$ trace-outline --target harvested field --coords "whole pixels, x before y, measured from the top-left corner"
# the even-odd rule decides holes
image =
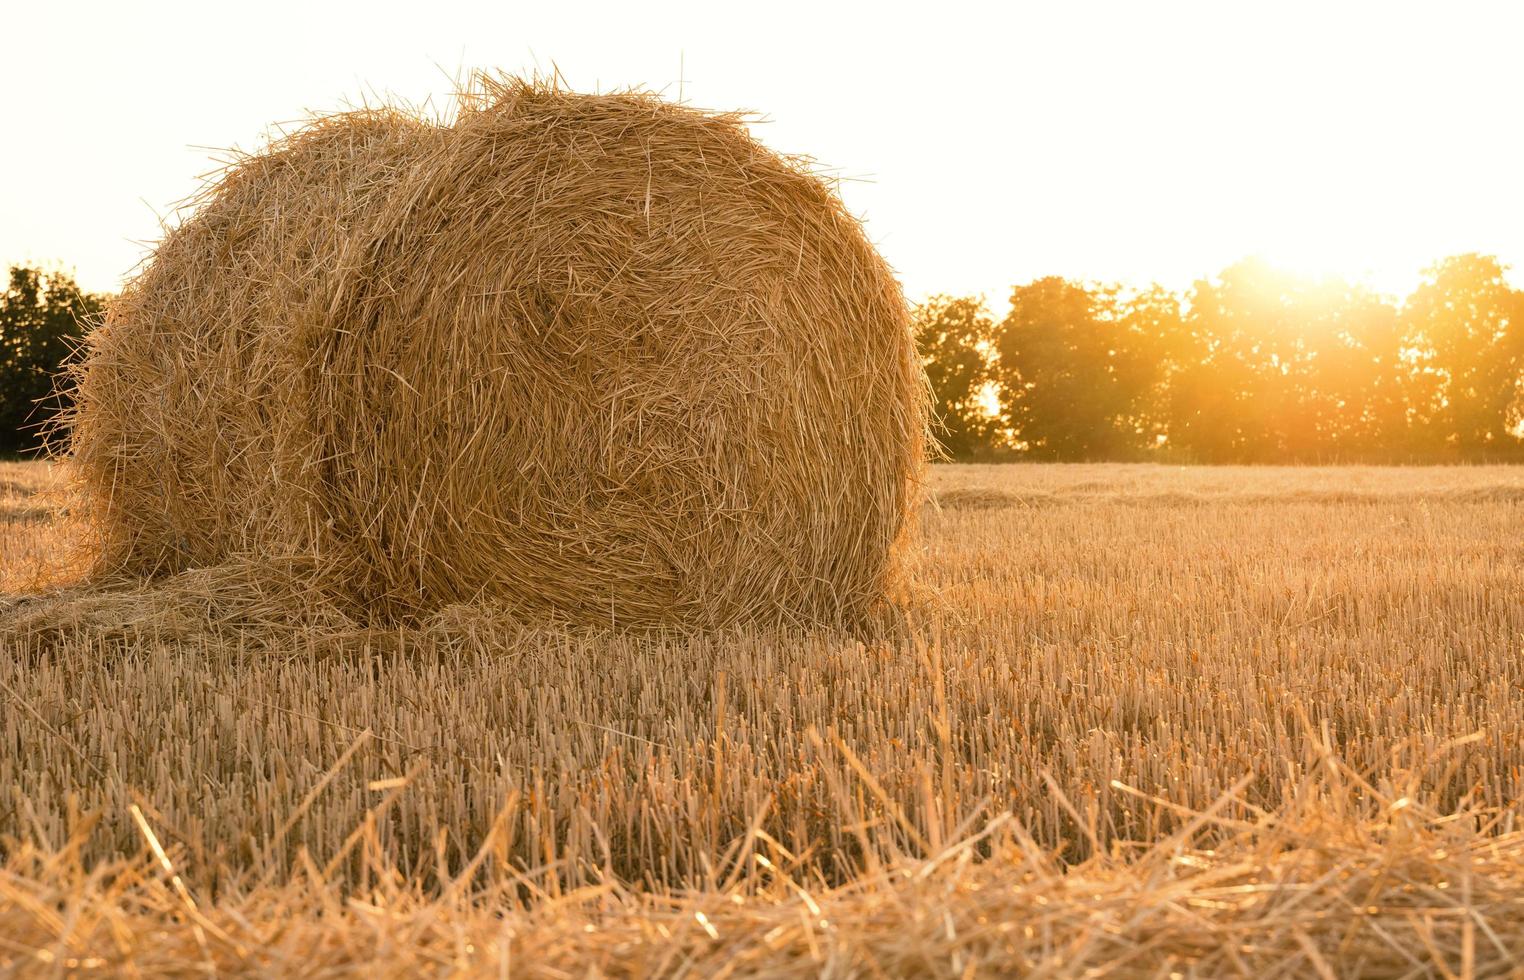
[[[42,586],[41,579],[57,579],[62,556],[59,552],[61,512],[59,467],[41,462],[0,462],[0,597],[28,593]]]
[[[524,972],[534,975],[772,973],[1219,975],[1505,975],[1524,961],[1524,838],[1519,837],[1524,741],[1524,474],[1508,467],[1237,469],[1098,466],[933,467],[904,614],[853,633],[746,631],[638,635],[525,628],[489,607],[450,606],[415,627],[377,631],[326,607],[290,608],[289,592],[223,567],[193,568],[152,584],[124,581],[0,599],[0,971],[309,973]],[[0,548],[9,576],[63,552],[63,533],[29,493],[52,479],[37,463],[0,466]]]

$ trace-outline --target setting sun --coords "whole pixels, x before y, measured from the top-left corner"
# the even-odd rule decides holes
[[[1361,253],[1364,258],[1357,258],[1334,249],[1321,249],[1314,243],[1297,242],[1263,249],[1256,256],[1296,277],[1313,282],[1337,279],[1366,286],[1383,295],[1398,298],[1408,295],[1419,282],[1423,271],[1431,260],[1424,260],[1415,265],[1407,258],[1396,255],[1378,256],[1379,247]]]

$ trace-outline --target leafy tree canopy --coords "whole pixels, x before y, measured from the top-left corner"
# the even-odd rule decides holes
[[[66,397],[56,389],[61,371],[77,344],[87,323],[103,310],[103,297],[81,292],[70,276],[31,267],[11,266],[6,290],[0,296],[0,453],[33,452],[41,447],[43,431],[66,405]]]

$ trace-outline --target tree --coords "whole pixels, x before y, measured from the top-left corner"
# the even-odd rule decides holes
[[[1425,279],[1406,303],[1401,319],[1424,386],[1415,404],[1416,424],[1425,445],[1473,457],[1518,450],[1521,442],[1515,433],[1520,417],[1521,377],[1524,373],[1524,294],[1507,286],[1502,265],[1493,257],[1470,254],[1448,258],[1427,270]]]
[[[1407,406],[1412,394],[1412,364],[1404,355],[1405,347],[1396,307],[1368,289],[1331,278],[1304,293],[1300,306],[1311,328],[1313,356],[1305,364],[1302,395],[1311,401],[1315,427],[1314,437],[1308,445],[1289,447],[1302,460],[1310,455],[1322,460],[1395,459],[1409,453]]]
[[[1262,262],[1251,259],[1232,265],[1213,280],[1199,280],[1192,289],[1179,343],[1172,352],[1169,415],[1169,440],[1172,446],[1203,462],[1254,461],[1278,458],[1286,451],[1287,431],[1301,429],[1309,424],[1292,393],[1304,358],[1297,317],[1291,309],[1293,281]]]
[[[1003,413],[1030,454],[1046,458],[1068,460],[1102,459],[1138,453],[1152,438],[1146,415],[1148,396],[1158,377],[1158,334],[1171,316],[1171,306],[1162,291],[1152,291],[1131,303],[1121,301],[1117,287],[1089,287],[1057,277],[1047,277],[1013,290],[1010,310],[997,333],[998,375]]]
[[[1333,277],[1314,282],[1284,273],[1256,258],[1227,267],[1216,279],[1196,282],[1177,343],[1171,348],[1166,414],[1170,445],[1206,462],[1313,461],[1390,455],[1402,443],[1410,366],[1403,359],[1403,345],[1394,307],[1372,292]]]
[[[913,308],[913,320],[917,342],[932,393],[934,433],[947,455],[953,458],[967,458],[993,449],[995,434],[994,422],[985,410],[984,394],[990,379],[989,355],[995,327],[982,300],[976,297],[950,297],[938,295]]]
[[[60,273],[44,273],[36,268],[12,266],[7,290],[0,296],[0,452],[11,453],[33,451],[41,447],[43,431],[66,405],[64,397],[55,392],[56,379],[88,322],[103,309],[102,297],[81,292],[71,277]]]
[[[1129,395],[1131,413],[1121,424],[1138,449],[1153,449],[1167,438],[1167,416],[1165,412],[1170,351],[1179,343],[1183,331],[1180,299],[1174,294],[1156,284],[1121,301],[1117,308],[1122,341],[1114,356],[1119,383]]]
[[[1051,276],[1013,290],[1011,312],[995,330],[993,369],[1004,415],[1018,445],[1036,457],[1073,460],[1135,457],[1161,445],[1180,458],[1206,462],[1323,462],[1365,460],[1524,458],[1524,292],[1509,287],[1495,258],[1465,254],[1438,263],[1402,308],[1367,288],[1333,277],[1313,280],[1289,274],[1258,259],[1245,259],[1194,285],[1184,301],[1159,287],[1127,296],[1116,286],[1089,286]]]

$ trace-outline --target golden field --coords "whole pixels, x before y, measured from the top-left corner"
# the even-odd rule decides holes
[[[372,631],[229,568],[194,569],[162,582],[43,586],[67,546],[67,522],[45,495],[58,473],[39,464],[0,464],[0,945],[0,973],[710,975],[718,973],[860,975],[1508,975],[1524,966],[1524,468],[1182,468],[1142,465],[937,466],[931,470],[902,608],[860,635],[595,633],[529,628],[489,609],[452,607],[413,629]]]

